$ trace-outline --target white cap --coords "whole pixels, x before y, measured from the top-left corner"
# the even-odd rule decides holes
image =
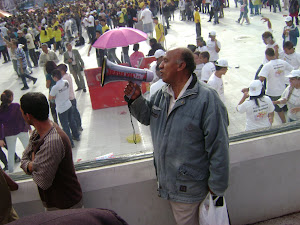
[[[163,56],[165,56],[166,53],[164,53],[166,52],[161,49],[159,49],[157,50],[156,51],[154,55],[155,58],[157,59]]]
[[[292,21],[292,17],[291,16],[287,16],[285,19],[285,22],[289,22]]]
[[[259,96],[261,94],[262,86],[262,82],[259,80],[254,80],[250,83],[249,90],[249,95],[252,96]]]
[[[228,61],[225,59],[218,59],[215,63],[216,66],[223,67],[228,67]]]
[[[291,73],[286,76],[288,78],[300,77],[300,70],[293,70],[290,72]]]
[[[216,31],[210,31],[209,34],[211,36],[216,36]]]

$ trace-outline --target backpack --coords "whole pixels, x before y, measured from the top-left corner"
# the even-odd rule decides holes
[[[163,26],[164,30],[164,36],[166,36],[168,34],[167,27],[165,26]],[[158,24],[160,25],[159,28],[161,31],[162,24]]]

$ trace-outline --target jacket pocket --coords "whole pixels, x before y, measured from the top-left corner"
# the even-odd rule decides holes
[[[203,169],[202,171],[189,167],[185,165],[183,165],[178,169],[176,183],[176,187],[177,191],[175,192],[185,195],[192,196],[196,196],[201,194],[207,191],[207,186],[208,186],[207,182],[208,178],[208,171],[205,170],[207,169]]]
[[[151,111],[151,116],[154,118],[158,118],[161,113],[161,108],[157,107],[158,106],[153,105]]]

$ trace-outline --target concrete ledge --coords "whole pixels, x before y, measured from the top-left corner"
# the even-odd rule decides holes
[[[252,223],[299,211],[300,205],[300,181],[298,177],[300,170],[299,158],[300,152],[299,130],[291,131],[233,143],[230,144],[230,186],[226,193],[226,200],[232,224],[241,224]],[[159,198],[156,191],[155,173],[152,159],[147,159],[77,172],[84,194],[84,207],[108,208],[114,210],[130,224],[136,225],[145,224],[158,225],[163,224],[167,225],[175,223],[168,202]],[[14,206],[21,217],[30,214],[43,211],[35,184],[31,179],[19,182],[20,189],[12,194]]]

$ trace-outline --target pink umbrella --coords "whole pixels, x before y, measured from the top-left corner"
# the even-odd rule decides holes
[[[93,47],[101,49],[106,49],[118,47],[125,47],[131,44],[134,44],[143,41],[147,40],[147,34],[137,29],[125,27],[120,27],[122,28],[117,28],[110,30],[106,32],[98,38],[98,39],[93,45]]]

